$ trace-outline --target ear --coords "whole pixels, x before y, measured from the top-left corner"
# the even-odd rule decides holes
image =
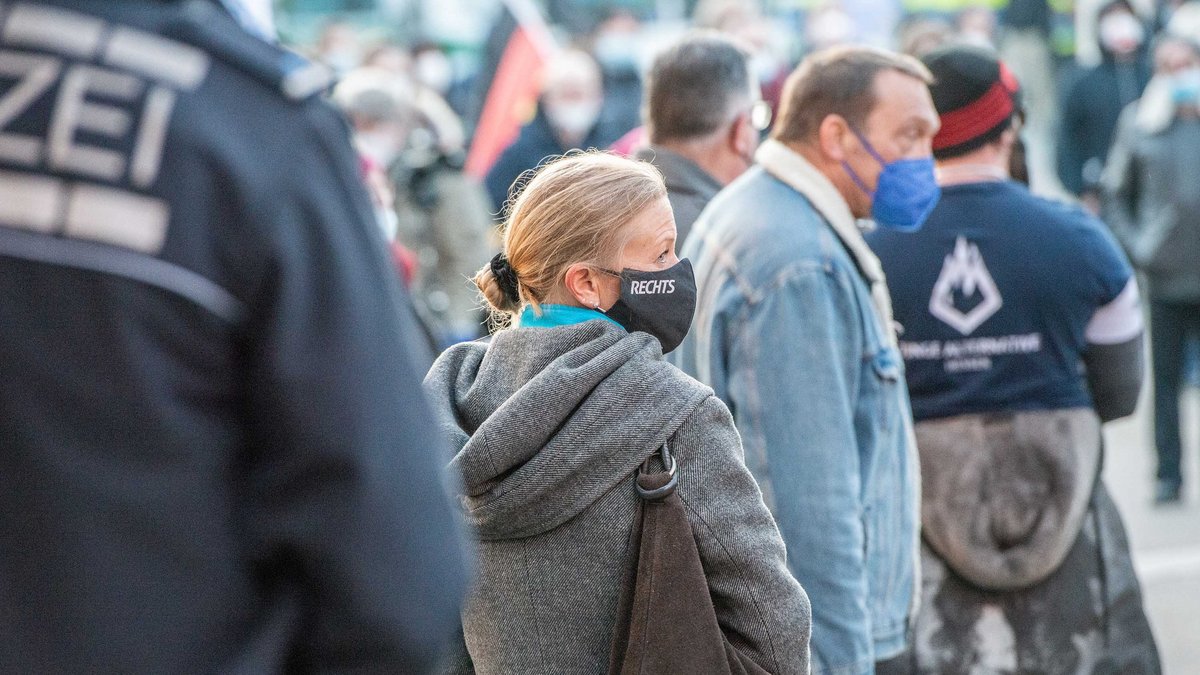
[[[753,150],[752,142],[747,133],[747,129],[753,131],[752,127],[749,122],[749,116],[746,112],[738,115],[730,124],[727,130],[726,137],[726,141],[728,148],[740,157],[747,157]]]
[[[848,157],[844,145],[845,137],[849,132],[849,128],[845,120],[840,115],[830,114],[825,117],[818,128],[818,145],[820,150],[829,160],[840,163]]]
[[[577,263],[570,266],[565,273],[564,282],[569,296],[581,306],[592,309],[603,304],[603,292],[600,282],[600,273],[592,267],[583,263]]]
[[[1002,150],[1009,151],[1019,135],[1019,129],[1017,125],[1013,124],[1003,131],[998,139],[1000,143]]]

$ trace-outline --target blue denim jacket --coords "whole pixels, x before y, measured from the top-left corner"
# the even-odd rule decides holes
[[[788,547],[788,566],[811,597],[813,612],[812,652],[814,673],[872,673],[874,662],[898,655],[907,645],[907,630],[916,599],[919,474],[902,362],[889,326],[885,328],[876,299],[839,236],[805,196],[760,166],[752,169],[719,195],[702,215],[681,253],[694,264],[699,290],[698,311],[689,336],[671,358],[681,368],[712,387],[731,409],[744,444],[747,465],[757,479]],[[838,196],[845,222],[854,225],[847,208]],[[834,190],[823,177],[813,189]],[[791,152],[776,143],[774,153]]]

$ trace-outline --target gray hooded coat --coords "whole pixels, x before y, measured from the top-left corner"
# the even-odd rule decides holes
[[[603,320],[555,328],[517,328],[499,332],[490,343],[464,343],[447,350],[436,362],[425,381],[427,394],[458,451],[451,464],[464,481],[460,502],[480,541],[478,581],[463,610],[464,642],[450,669],[461,672],[570,674],[605,672],[623,582],[636,561],[629,537],[640,503],[633,484],[638,467],[666,441],[679,464],[679,494],[687,509],[720,625],[733,645],[771,673],[807,673],[810,613],[807,596],[787,570],[783,541],[742,458],[741,443],[727,408],[707,388],[663,361],[658,341],[645,333],[628,333]]]

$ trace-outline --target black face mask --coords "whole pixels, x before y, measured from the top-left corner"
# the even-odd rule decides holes
[[[680,344],[689,331],[696,305],[697,289],[691,262],[685,259],[670,268],[660,271],[648,271],[625,269],[619,274],[611,270],[603,270],[621,279],[620,299],[605,313],[631,332],[638,331],[646,332],[659,340],[664,354],[671,352]]]

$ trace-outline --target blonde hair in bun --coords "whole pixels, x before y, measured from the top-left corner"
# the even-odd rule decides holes
[[[507,294],[493,264],[489,263],[477,272],[473,279],[493,313],[493,323],[506,326],[527,304],[536,307],[563,284],[566,270],[575,263],[607,265],[618,258],[626,240],[625,227],[643,210],[667,194],[661,173],[650,164],[594,150],[571,152],[523,175],[513,186],[517,196],[508,202],[503,239],[503,256],[515,277],[516,299]]]

